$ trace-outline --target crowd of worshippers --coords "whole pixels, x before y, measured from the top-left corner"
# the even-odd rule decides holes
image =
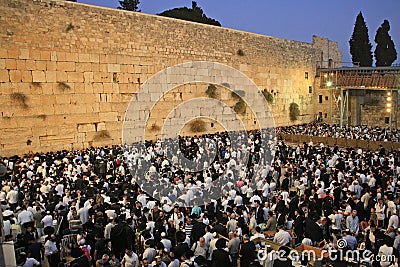
[[[360,140],[383,141],[387,141],[400,142],[400,131],[393,128],[391,132],[390,129],[377,127],[373,128],[366,126],[349,126],[341,127],[338,125],[334,125],[323,123],[311,123],[309,124],[299,125],[284,127],[279,128],[282,133],[291,134],[316,136],[338,138],[356,139]]]
[[[173,153],[177,147],[170,143],[163,145],[161,141],[149,142],[143,147],[138,145],[91,148],[82,150],[41,153],[19,157],[2,158],[0,162],[8,169],[2,175],[0,197],[5,238],[16,242],[15,246],[23,248],[24,252],[17,255],[18,266],[37,266],[47,260],[50,267],[61,266],[68,262],[69,266],[144,266],[149,267],[228,266],[266,266],[270,267],[291,266],[295,262],[276,259],[259,260],[256,252],[268,239],[280,245],[296,247],[302,244],[324,249],[368,250],[375,255],[397,255],[400,248],[399,211],[397,190],[399,186],[398,177],[400,173],[400,152],[374,151],[306,144],[290,146],[278,140],[274,146],[271,131],[252,133],[220,134],[180,138],[178,144],[181,152],[193,165]],[[70,254],[69,258],[60,257],[62,239],[73,234],[74,240],[67,244]],[[344,238],[347,242],[346,248],[339,248],[336,241]],[[392,262],[374,261],[375,266],[390,266]],[[340,262],[325,263],[339,266]],[[214,152],[216,157],[209,161]]]

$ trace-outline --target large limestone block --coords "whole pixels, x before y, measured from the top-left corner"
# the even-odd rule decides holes
[[[32,74],[33,82],[44,82],[42,83],[46,82],[46,76],[44,71],[32,71]]]
[[[0,69],[0,82],[10,82],[10,80],[9,71],[5,69]]]
[[[106,122],[111,121],[118,121],[118,112],[106,112],[104,113],[100,112],[99,115],[99,120],[102,121]]]

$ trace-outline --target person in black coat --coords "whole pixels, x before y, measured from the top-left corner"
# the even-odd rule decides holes
[[[288,177],[289,173],[286,173],[281,185],[281,189],[284,190],[289,191],[289,182],[290,182]]]
[[[258,225],[259,224],[264,223],[264,211],[262,206],[261,208],[261,204],[259,200],[256,200],[254,201],[255,205],[255,217]]]
[[[279,213],[278,217],[277,218],[277,226],[286,226],[286,213],[282,212],[284,213]]]
[[[298,210],[299,206],[299,197],[297,194],[293,196],[291,196],[292,198],[290,202],[289,203],[289,215],[288,213],[289,218],[293,218],[294,219],[296,218],[295,211]]]
[[[305,219],[303,215],[301,214],[299,210],[296,210],[295,213],[294,229],[294,233],[295,233],[297,237],[296,242],[299,243],[299,241],[301,242],[303,238],[305,229],[304,230],[305,224]]]
[[[240,246],[239,254],[240,260],[240,266],[243,267],[250,267],[252,263],[256,258],[255,251],[256,253],[256,247],[253,241],[250,241],[248,235],[244,235],[243,238],[243,242]]]
[[[229,253],[224,250],[224,249],[226,246],[226,241],[223,239],[219,239],[216,243],[216,247],[217,249],[213,251],[211,263],[211,267],[233,267],[233,264],[229,256]]]
[[[205,230],[206,226],[202,221],[197,220],[193,220],[193,228],[191,234],[191,239],[193,243],[198,241],[200,238],[206,234]]]

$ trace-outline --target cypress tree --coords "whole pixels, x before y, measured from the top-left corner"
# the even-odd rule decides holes
[[[350,44],[350,53],[352,56],[352,63],[359,63],[359,65],[364,67],[368,67],[372,66],[372,54],[371,50],[372,46],[369,40],[368,29],[364,20],[362,13],[360,12],[357,16],[352,36],[349,42]]]
[[[375,52],[376,66],[391,66],[393,62],[397,59],[397,54],[394,43],[390,35],[389,34],[390,26],[389,21],[385,20],[382,24],[378,29],[375,37],[376,47]]]

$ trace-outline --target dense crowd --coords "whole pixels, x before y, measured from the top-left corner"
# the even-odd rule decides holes
[[[389,131],[389,129],[377,127],[373,128],[366,126],[351,126],[341,127],[338,125],[332,125],[324,123],[314,123],[310,124],[298,125],[286,127],[281,127],[280,130],[282,133],[291,134],[305,135],[326,137],[339,138],[356,139],[360,140],[383,141],[387,141],[400,142],[400,131],[396,130]]]
[[[372,151],[307,144],[290,146],[274,138],[271,131],[247,133],[229,133],[180,138],[178,143],[167,141],[148,142],[143,146],[137,145],[90,148],[82,150],[52,152],[0,159],[7,170],[1,177],[2,184],[0,193],[5,239],[14,241],[25,252],[16,254],[18,266],[39,266],[45,258],[50,266],[120,266],[173,267],[206,266],[219,267],[254,266],[275,267],[307,264],[307,259],[280,259],[278,253],[267,246],[269,240],[282,246],[281,251],[301,244],[336,251],[361,249],[370,251],[372,255],[395,255],[397,261],[400,244],[398,192],[400,168],[400,151]],[[332,131],[336,129],[316,125],[299,132],[306,133]],[[386,267],[395,263],[388,261],[373,261],[372,265]],[[264,247],[270,257],[261,259],[256,252]],[[324,265],[338,266],[344,262],[324,260]],[[337,246],[338,240],[346,240],[346,247]],[[360,128],[356,132],[361,136],[366,128]],[[68,258],[62,251],[68,248]],[[376,134],[370,128],[368,134]]]

